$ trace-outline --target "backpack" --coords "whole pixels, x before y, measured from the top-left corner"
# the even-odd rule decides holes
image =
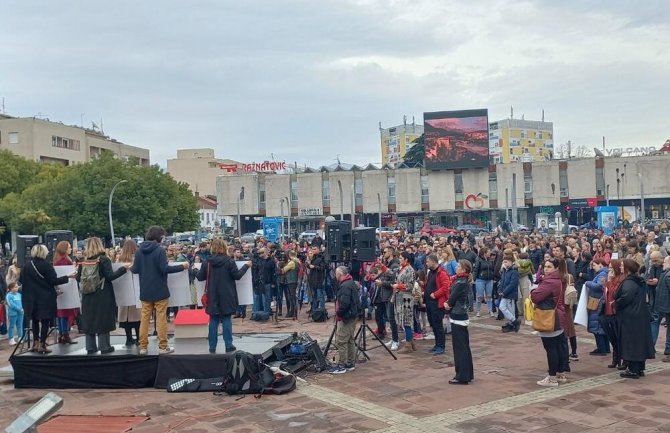
[[[316,322],[324,322],[328,320],[328,314],[327,310],[323,309],[316,309],[312,311],[311,316],[313,321]]]
[[[221,388],[222,391],[230,395],[241,394],[262,394],[266,387],[270,386],[274,381],[274,375],[267,365],[263,364],[260,358],[243,351],[237,351],[234,355],[232,359],[227,362],[227,367]]]
[[[81,293],[85,295],[95,293],[104,283],[104,278],[101,278],[99,268],[100,259],[81,262],[80,279],[80,287]]]

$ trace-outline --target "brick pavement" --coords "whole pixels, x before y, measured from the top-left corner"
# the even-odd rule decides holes
[[[60,414],[77,415],[146,415],[151,418],[133,430],[139,432],[164,432],[169,431],[202,432],[226,431],[251,433],[265,431],[290,432],[464,432],[605,432],[653,432],[670,431],[670,417],[664,409],[669,402],[670,365],[655,361],[649,362],[648,377],[635,381],[626,381],[604,366],[610,360],[586,355],[593,348],[592,337],[579,328],[580,361],[572,364],[570,382],[557,388],[541,389],[534,382],[545,376],[546,360],[539,339],[526,329],[518,334],[500,334],[498,321],[487,318],[472,320],[471,343],[475,364],[475,382],[468,386],[453,387],[445,384],[453,374],[449,345],[447,356],[432,356],[426,352],[433,342],[420,340],[418,353],[402,355],[395,361],[379,347],[370,350],[371,361],[359,364],[355,371],[344,375],[310,374],[295,392],[285,396],[243,397],[215,396],[210,393],[192,394],[170,394],[161,390],[58,390],[66,402]],[[283,321],[278,325],[235,320],[235,332],[268,332],[304,331],[324,342],[332,329],[332,323],[317,324],[302,320]],[[10,382],[0,382],[0,428],[47,392],[40,390],[15,390]],[[0,360],[10,355],[5,340],[0,345]]]

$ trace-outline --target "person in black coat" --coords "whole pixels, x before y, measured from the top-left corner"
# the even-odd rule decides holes
[[[22,304],[25,315],[25,321],[32,320],[33,344],[31,351],[47,354],[52,351],[45,346],[52,319],[56,316],[58,294],[55,286],[66,284],[69,278],[76,278],[75,272],[65,276],[58,277],[52,264],[46,258],[49,252],[46,246],[41,243],[32,247],[31,252],[32,260],[26,264],[20,275],[19,281],[22,287]]]
[[[211,255],[202,265],[196,277],[199,281],[207,280],[206,289],[208,296],[208,303],[206,307],[206,312],[210,316],[209,327],[209,352],[215,354],[216,350],[219,324],[223,325],[223,336],[226,354],[237,350],[233,343],[231,315],[236,312],[238,305],[238,299],[235,281],[241,279],[252,265],[251,260],[238,269],[234,259],[227,255],[228,247],[223,239],[213,239],[211,246]]]
[[[653,359],[655,355],[651,333],[651,316],[646,301],[645,285],[644,280],[637,274],[640,265],[632,259],[623,259],[622,272],[626,277],[615,293],[614,300],[616,315],[620,328],[620,345],[621,357],[629,368],[621,373],[621,377],[636,379],[644,375],[645,364],[647,359]]]
[[[130,265],[113,271],[111,259],[107,257],[101,239],[96,237],[92,237],[87,240],[84,254],[86,262],[97,261],[98,270],[102,283],[99,288],[92,293],[82,295],[82,308],[81,327],[86,336],[86,350],[89,355],[97,353],[106,354],[114,351],[114,347],[110,343],[110,332],[116,329],[117,306],[113,289],[112,281],[125,274]],[[78,281],[80,281],[82,273],[82,263],[80,263],[77,274]]]
[[[452,344],[454,356],[454,365],[456,374],[449,384],[457,384],[466,385],[474,379],[474,373],[472,356],[469,341],[467,302],[470,289],[470,275],[472,270],[472,266],[470,262],[466,260],[459,260],[457,268],[457,272],[452,283],[450,295],[445,305],[445,309],[450,312],[450,321],[452,325]]]

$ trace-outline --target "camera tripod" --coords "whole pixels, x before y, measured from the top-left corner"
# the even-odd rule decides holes
[[[359,326],[354,337],[354,343],[356,347],[356,358],[355,363],[358,363],[359,355],[363,355],[366,361],[371,359],[367,352],[375,347],[368,348],[366,334],[368,330],[383,349],[384,348],[394,360],[398,360],[396,356],[372,330],[367,323],[366,318],[366,314],[364,311],[363,315],[362,322]],[[335,325],[332,331],[324,351],[324,357],[327,358],[330,347],[337,330],[338,322],[336,320]]]

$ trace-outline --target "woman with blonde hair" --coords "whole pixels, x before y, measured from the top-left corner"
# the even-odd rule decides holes
[[[451,246],[447,244],[442,250],[441,258],[442,262],[441,261],[441,266],[446,270],[450,277],[455,275],[457,271],[456,270],[458,263],[456,259]]]
[[[139,332],[141,316],[141,310],[134,305],[130,306],[126,306],[118,307],[118,318],[119,326],[125,330],[126,340],[125,346],[130,347],[138,344],[139,340]],[[138,248],[136,241],[129,239],[124,241],[120,254],[117,257],[117,263],[121,263],[128,264],[133,262],[135,254]],[[132,338],[132,330],[135,329],[135,339]]]
[[[11,264],[8,269],[5,280],[8,287],[12,282],[18,284],[21,271],[21,269],[18,265],[17,257],[14,255],[11,260]]]
[[[65,276],[58,277],[52,263],[46,260],[49,251],[46,245],[39,244],[32,247],[31,252],[32,259],[26,265],[20,275],[19,280],[22,286],[22,303],[25,320],[32,320],[33,342],[32,351],[47,355],[51,350],[47,348],[46,341],[52,321],[56,315],[57,307],[57,295],[56,286],[66,284],[69,278],[75,278],[76,272]]]
[[[81,284],[82,296],[82,330],[86,335],[86,346],[87,354],[93,354],[99,351],[103,354],[114,352],[114,348],[110,343],[110,332],[116,329],[116,316],[117,310],[112,281],[124,274],[130,266],[122,267],[114,272],[112,268],[112,262],[106,253],[101,240],[96,237],[92,237],[87,240],[84,252],[85,260],[80,263],[78,268],[77,277]],[[86,287],[92,284],[94,287]]]
[[[79,314],[79,308],[72,308],[68,309],[57,309],[57,324],[59,333],[58,344],[75,344],[78,343],[70,338],[70,328],[73,321]],[[64,240],[59,242],[56,246],[53,257],[53,266],[71,266],[73,262],[70,257],[72,253],[72,247],[70,242]]]

